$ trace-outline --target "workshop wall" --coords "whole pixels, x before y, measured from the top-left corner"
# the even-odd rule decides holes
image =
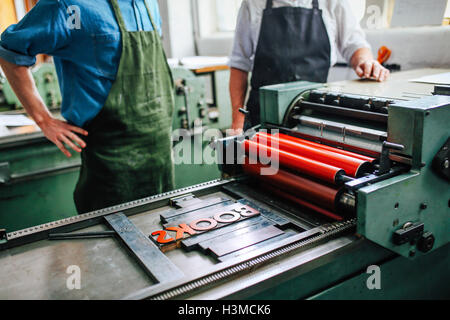
[[[430,26],[389,28],[393,13],[394,1],[388,0],[373,0],[367,1],[352,2],[356,16],[361,19],[361,24],[366,30],[367,39],[372,47],[375,58],[378,50],[382,46],[388,46],[393,52],[388,64],[397,64],[401,66],[401,70],[408,70],[427,67],[444,68],[450,66],[450,52],[449,48],[450,38],[450,27],[444,22],[444,26]],[[231,52],[234,36],[233,32],[224,32],[216,29],[217,23],[212,20],[217,19],[215,1],[197,0],[199,5],[201,5],[199,17],[201,17],[198,28],[199,37],[196,38],[197,54],[205,56],[227,56]],[[329,81],[348,80],[358,78],[350,68],[338,67],[331,69]],[[370,24],[370,13],[365,12],[366,5],[382,3],[382,23],[375,25]],[[450,17],[450,5],[447,6],[445,17]],[[337,62],[347,63],[340,57]]]
[[[196,55],[194,35],[194,20],[192,16],[192,2],[189,0],[158,0],[160,8],[163,24],[162,28],[163,32],[163,44],[168,58],[179,58]]]
[[[14,5],[14,0],[3,0],[1,1],[0,2],[0,32],[2,32],[10,25],[16,22],[17,18]]]

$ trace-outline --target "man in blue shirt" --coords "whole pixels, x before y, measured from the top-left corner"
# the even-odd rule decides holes
[[[171,74],[160,41],[161,22],[157,0],[41,0],[18,24],[10,26],[1,36],[0,47],[0,64],[10,83],[28,114],[34,119],[45,135],[50,140],[67,156],[72,156],[66,147],[82,153],[83,162],[80,177],[75,194],[75,202],[80,213],[94,210],[172,189],[172,161],[170,145],[170,134],[173,103]],[[36,89],[29,67],[35,64],[37,54],[53,55],[63,99],[60,113],[68,122],[55,119],[48,110]]]

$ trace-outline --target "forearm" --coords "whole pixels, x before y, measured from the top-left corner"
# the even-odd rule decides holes
[[[242,129],[244,124],[245,116],[238,110],[244,107],[248,86],[248,72],[243,71],[235,68],[231,68],[230,79],[230,93],[232,108],[232,117],[233,125],[232,129]]]
[[[31,73],[28,67],[20,66],[10,63],[0,57],[0,64],[12,88],[27,112],[39,126],[46,137],[56,145],[67,157],[71,157],[71,153],[66,149],[66,145],[77,152],[81,152],[81,148],[86,148],[86,143],[79,137],[75,133],[87,136],[87,132],[81,128],[70,125],[64,121],[56,119],[51,115],[48,109],[40,96]]]
[[[51,117],[51,114],[40,96],[31,73],[28,67],[15,65],[1,58],[0,59],[0,64],[6,77],[7,77],[8,81],[24,108],[37,124],[40,125]]]

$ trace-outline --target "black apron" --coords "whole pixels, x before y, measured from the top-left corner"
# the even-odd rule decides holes
[[[313,9],[298,7],[287,7],[273,8],[273,0],[267,0],[266,9],[264,10],[259,38],[255,56],[251,82],[251,91],[247,106],[249,114],[246,118],[245,130],[260,123],[259,89],[264,86],[297,81],[307,81],[323,83],[327,81],[330,65],[331,46],[326,28],[322,16],[322,12],[319,8],[318,0],[313,0]]]

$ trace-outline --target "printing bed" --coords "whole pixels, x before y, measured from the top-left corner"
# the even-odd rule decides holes
[[[450,95],[432,95],[430,86],[417,92],[421,97],[403,97],[401,90],[412,85],[404,81],[395,94],[387,94],[396,80],[394,76],[383,92],[378,84],[366,82],[364,86],[376,88],[376,96],[360,92],[361,81],[327,85],[299,82],[266,87],[261,90],[261,125],[244,135],[224,138],[213,142],[224,178],[82,215],[0,235],[0,299],[70,299],[286,299],[449,298],[449,230],[450,197],[448,161],[450,105]],[[381,291],[369,286],[368,267],[376,265],[381,271]],[[79,269],[80,289],[70,290],[73,266]]]

